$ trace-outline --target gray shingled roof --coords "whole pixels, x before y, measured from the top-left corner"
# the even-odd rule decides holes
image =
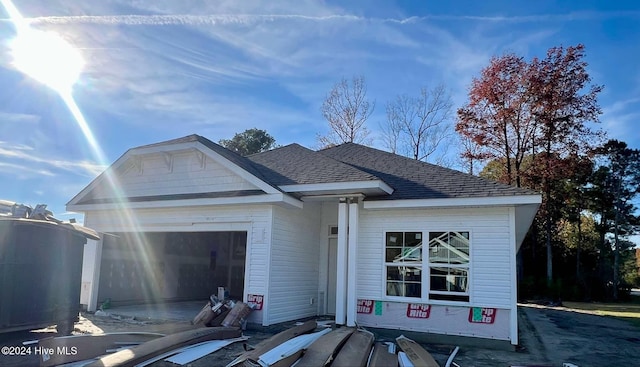
[[[333,158],[365,172],[378,177],[394,189],[392,195],[376,198],[376,200],[453,198],[506,196],[521,195],[532,195],[537,194],[532,191],[503,184],[454,170],[408,158],[372,148],[352,143],[346,143],[319,151],[320,154]]]
[[[199,135],[191,135],[181,138],[139,147],[141,148],[198,141],[246,171],[279,190],[278,186],[287,185],[382,180],[395,190],[391,195],[376,197],[376,200],[456,198],[508,196],[538,194],[532,191],[503,184],[439,166],[419,161],[387,152],[353,143],[347,143],[317,151],[310,150],[297,144],[293,144],[245,157],[235,153]]]
[[[265,152],[255,154],[248,157],[262,173],[270,183],[277,185],[312,184],[342,182],[381,180],[378,177],[329,157],[296,144],[292,144]]]

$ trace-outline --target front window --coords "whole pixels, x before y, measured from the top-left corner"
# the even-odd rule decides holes
[[[423,232],[398,232],[385,232],[385,266],[386,276],[385,280],[387,296],[416,298],[426,298],[434,300],[456,301],[469,302],[469,255],[470,241],[469,232],[452,231],[444,232],[424,232],[428,239],[428,247],[423,249]],[[423,271],[427,271],[423,282]]]
[[[386,272],[386,294],[389,296],[412,297],[421,298],[422,294],[422,232],[386,232],[385,254]]]
[[[453,231],[449,232],[429,232],[429,280],[430,285],[429,298],[439,300],[464,301],[469,301],[468,283],[469,277],[469,232],[460,232]]]

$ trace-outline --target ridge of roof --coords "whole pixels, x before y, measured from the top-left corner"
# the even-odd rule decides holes
[[[318,152],[369,173],[378,176],[395,190],[390,196],[379,198],[384,200],[397,199],[417,199],[508,196],[523,195],[539,195],[530,189],[519,188],[469,174],[452,169],[413,159],[388,152],[354,143],[345,143],[323,149]]]
[[[271,150],[251,155],[247,157],[259,168],[268,180],[276,185],[315,184],[324,183],[360,181],[376,181],[380,178],[357,168],[302,146],[296,143],[288,145]]]

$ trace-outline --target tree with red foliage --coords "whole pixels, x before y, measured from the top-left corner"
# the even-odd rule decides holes
[[[584,45],[578,44],[577,46],[563,47],[554,47],[548,50],[545,59],[540,60],[536,58],[531,62],[530,91],[532,99],[532,115],[536,122],[536,135],[532,150],[537,151],[536,142],[540,147],[540,154],[536,154],[545,164],[536,166],[542,168],[533,174],[541,179],[545,205],[545,224],[547,255],[547,281],[551,283],[553,276],[552,253],[552,235],[553,223],[551,194],[558,179],[562,178],[563,167],[554,167],[554,162],[559,162],[554,156],[566,157],[572,155],[577,156],[587,153],[598,144],[603,134],[588,127],[588,122],[599,122],[599,116],[602,112],[597,102],[597,96],[603,87],[599,85],[590,85],[591,79],[586,69]],[[570,172],[564,172],[564,177],[569,177]]]
[[[522,58],[512,54],[492,58],[489,66],[482,70],[480,78],[474,78],[469,93],[469,103],[458,110],[458,121],[456,125],[456,131],[476,144],[477,150],[465,149],[462,156],[470,161],[479,160],[504,160],[506,171],[506,183],[521,186],[522,164],[526,154],[530,154],[534,131],[534,121],[531,116],[529,87],[530,81],[530,67]]]
[[[567,168],[567,161],[586,153],[599,142],[602,134],[589,128],[588,122],[597,122],[601,111],[597,103],[597,95],[603,88],[598,85],[590,85],[591,79],[586,69],[584,46],[580,44],[572,47],[554,47],[549,49],[544,59],[535,58],[529,63],[521,57],[511,54],[493,58],[488,67],[482,70],[480,78],[474,79],[470,88],[468,104],[458,110],[457,132],[470,139],[480,148],[477,153],[468,149],[461,155],[471,158],[504,162],[505,182],[521,187],[525,176],[529,187],[543,192],[543,212],[545,225],[547,254],[547,279],[550,284],[553,278],[552,232],[555,213],[559,213],[559,204],[552,196],[557,180],[571,178],[571,170]],[[526,156],[532,161],[525,173],[522,166]]]

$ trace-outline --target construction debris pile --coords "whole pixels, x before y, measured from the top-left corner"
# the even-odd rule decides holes
[[[225,326],[226,327],[236,327],[244,329],[246,328],[246,319],[252,309],[250,306],[242,302],[238,302],[231,300],[220,299],[214,295],[211,295],[209,300],[203,308],[195,317],[192,322],[193,325],[201,325],[207,327]]]
[[[177,365],[186,365],[208,355],[216,356],[216,352],[234,343],[245,342],[244,351],[231,361],[218,358],[215,365],[230,367],[312,367],[323,366],[340,367],[417,366],[438,367],[439,365],[427,351],[414,341],[403,336],[396,338],[395,342],[376,342],[374,334],[361,328],[337,327],[330,321],[308,321],[299,323],[262,341],[253,347],[248,347],[246,343],[249,338],[243,334],[243,328],[252,308],[243,302],[225,301],[212,295],[204,308],[197,314],[188,328],[168,335],[153,333],[130,332],[46,338],[38,342],[41,349],[50,351],[75,350],[77,354],[42,354],[40,366],[64,365],[69,366],[148,366],[160,361],[170,362]],[[457,347],[445,366],[457,366],[453,361]]]
[[[47,205],[43,204],[38,204],[35,208],[31,208],[30,206],[6,200],[0,200],[0,217],[21,218],[53,221],[61,224],[62,221],[55,219],[52,212],[46,209]]]
[[[47,204],[38,204],[33,208],[27,205],[17,203],[12,201],[0,200],[0,219],[12,220],[29,222],[35,225],[39,224],[56,225],[66,229],[74,231],[89,239],[96,240],[100,239],[99,235],[96,231],[78,224],[72,219],[68,222],[60,220],[54,217],[52,212],[46,209]]]

